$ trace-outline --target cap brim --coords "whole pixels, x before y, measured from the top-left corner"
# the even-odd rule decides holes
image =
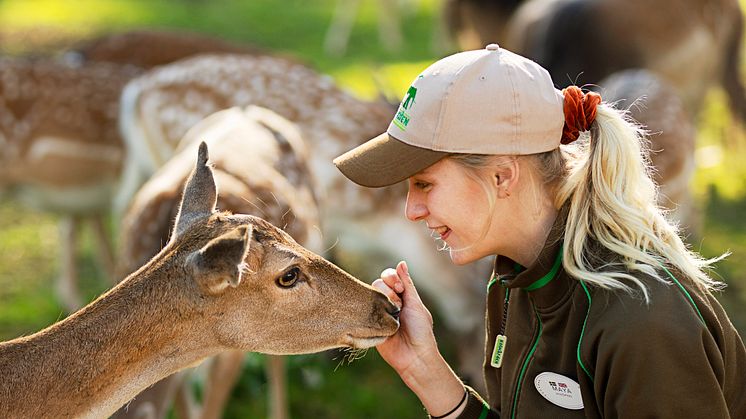
[[[387,132],[376,137],[334,159],[334,164],[347,178],[360,185],[368,187],[380,187],[392,185],[406,179],[430,166],[448,155],[448,152],[436,151],[407,144],[392,137]]]

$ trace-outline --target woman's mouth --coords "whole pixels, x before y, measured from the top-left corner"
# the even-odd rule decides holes
[[[439,238],[444,241],[449,237],[452,230],[447,227],[443,226],[435,229],[433,230],[440,236]]]

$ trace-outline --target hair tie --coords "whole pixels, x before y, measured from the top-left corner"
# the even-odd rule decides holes
[[[579,138],[580,132],[589,130],[596,116],[597,106],[602,100],[600,94],[593,92],[583,93],[581,89],[576,86],[570,86],[563,89],[564,101],[564,109],[565,123],[561,140],[561,144],[570,144]]]

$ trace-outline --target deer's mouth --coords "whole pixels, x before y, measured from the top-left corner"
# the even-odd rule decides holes
[[[385,341],[389,337],[388,335],[372,336],[356,336],[348,334],[345,338],[344,345],[356,349],[363,349],[373,347]]]

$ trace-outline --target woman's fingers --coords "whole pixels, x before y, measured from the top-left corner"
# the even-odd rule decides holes
[[[389,299],[393,303],[398,307],[402,309],[402,300],[400,296],[383,280],[380,278],[374,281],[371,285],[375,288],[384,293]]]
[[[405,261],[400,261],[397,265],[396,269],[390,268],[385,269],[381,274],[381,278],[387,286],[402,296],[403,300],[411,300],[413,302],[417,301],[421,303],[421,300],[409,274],[408,267]]]
[[[381,274],[381,279],[391,288],[397,293],[402,293],[405,289],[400,279],[396,270],[392,268],[386,268]]]
[[[416,301],[422,304],[421,300],[411,277],[408,270],[408,267],[405,261],[400,261],[397,265],[396,269],[396,273],[403,288],[403,296],[404,300]]]

